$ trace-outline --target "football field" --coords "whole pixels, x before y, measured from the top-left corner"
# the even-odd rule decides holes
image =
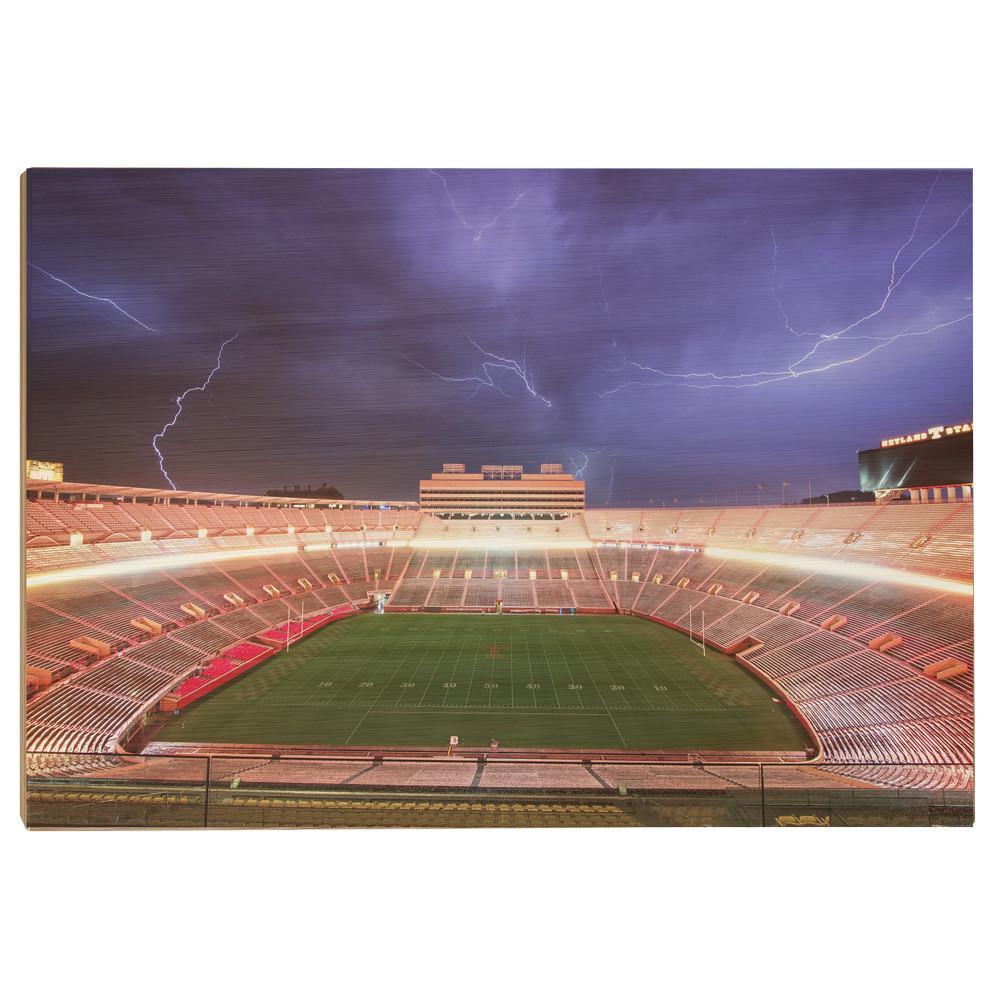
[[[445,746],[453,734],[465,745],[485,746],[494,738],[507,747],[687,750],[803,750],[809,738],[787,708],[773,700],[769,689],[728,657],[708,649],[707,655],[683,634],[632,616],[588,616],[367,614],[334,623],[168,720],[155,738],[162,741],[375,746]]]

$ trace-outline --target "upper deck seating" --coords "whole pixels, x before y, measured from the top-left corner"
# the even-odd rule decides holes
[[[138,539],[145,530],[156,540],[181,536],[196,537],[200,529],[212,536],[246,535],[248,528],[261,535],[287,535],[290,526],[298,532],[343,533],[413,531],[419,523],[420,513],[414,510],[355,510],[318,507],[314,508],[202,502],[192,503],[182,498],[170,503],[96,500],[72,502],[28,496],[26,503],[26,525],[29,545],[59,545],[68,543],[70,533],[79,533],[88,541]]]

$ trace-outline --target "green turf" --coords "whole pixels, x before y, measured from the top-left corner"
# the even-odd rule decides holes
[[[363,615],[332,624],[170,719],[155,738],[166,741],[289,744],[445,746],[453,734],[467,745],[486,745],[494,737],[504,746],[687,750],[801,750],[809,740],[787,708],[774,702],[767,687],[726,656],[709,650],[706,655],[685,635],[638,618],[619,616],[386,615]]]

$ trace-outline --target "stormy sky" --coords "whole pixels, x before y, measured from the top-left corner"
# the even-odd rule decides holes
[[[783,480],[788,498],[857,486],[856,452],[880,440],[972,416],[972,177],[965,171],[469,171],[438,169],[356,171],[32,170],[28,180],[28,450],[31,457],[62,461],[71,481],[167,486],[151,439],[177,414],[177,395],[206,381],[224,341],[234,336],[208,389],[186,396],[181,414],[159,442],[166,472],[180,489],[257,492],[286,485],[332,483],[348,497],[415,499],[417,481],[444,462],[536,464],[555,461],[584,471],[590,505],[736,503],[779,499]]]

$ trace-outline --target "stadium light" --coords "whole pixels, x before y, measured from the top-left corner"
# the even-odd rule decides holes
[[[228,561],[253,556],[260,557],[272,553],[295,553],[299,547],[292,545],[284,545],[221,551],[104,562],[85,566],[64,568],[27,576],[26,587],[31,588],[51,583],[97,578],[149,571],[190,566],[205,563]]]
[[[889,583],[969,596],[973,595],[973,585],[962,581],[916,573],[901,569],[865,563],[856,563],[825,558],[791,555],[763,551],[757,552],[711,546],[707,546],[703,553],[706,557],[734,561],[764,564],[828,576]]]

